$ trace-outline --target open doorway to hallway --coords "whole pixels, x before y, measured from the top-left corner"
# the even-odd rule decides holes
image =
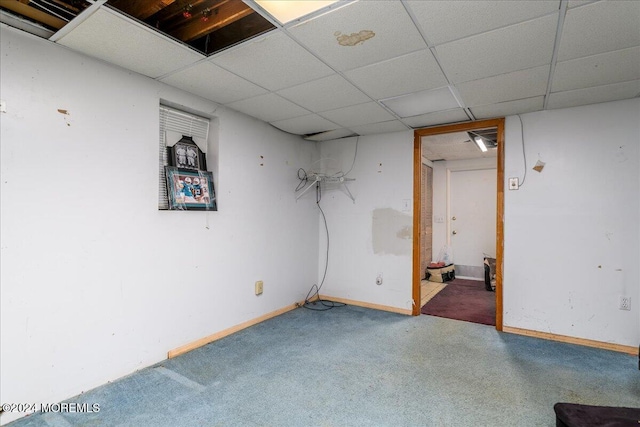
[[[478,285],[485,294],[481,298],[490,300],[491,323],[484,318],[477,323],[495,324],[497,330],[502,330],[502,274],[503,240],[503,197],[504,155],[503,150],[504,118],[415,130],[414,143],[414,200],[421,202],[414,204],[414,242],[413,277],[414,315],[418,315],[428,299],[441,296],[454,291],[454,287],[443,291],[450,284],[470,286]],[[439,261],[441,250],[452,252],[456,279],[452,282],[422,281],[429,275],[435,277],[424,267],[432,261]],[[491,277],[495,286],[495,293],[485,290],[485,257],[491,261]],[[456,302],[465,296],[455,294]],[[431,257],[425,247],[431,246]]]

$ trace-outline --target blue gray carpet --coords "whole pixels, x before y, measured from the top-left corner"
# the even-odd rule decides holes
[[[100,412],[91,414],[34,414],[10,424],[11,427],[60,426],[154,426],[457,426],[555,426],[554,402],[565,402],[628,407],[640,406],[640,377],[636,356],[496,332],[493,327],[424,315],[413,317],[350,306],[319,312],[300,308],[178,357],[140,371],[69,400],[73,402],[100,403]]]

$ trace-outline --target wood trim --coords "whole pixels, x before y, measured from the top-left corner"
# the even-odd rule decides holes
[[[396,313],[407,315],[411,315],[413,314],[411,309],[403,309],[395,307],[359,301],[336,297],[321,295],[318,299],[337,302],[355,306]]]
[[[516,334],[536,338],[560,342],[580,345],[590,347],[613,351],[629,354],[635,356],[639,355],[639,349],[634,346],[628,346],[586,339],[536,331],[505,326],[503,328],[503,332]]]
[[[471,122],[466,122],[448,125],[439,126],[417,129],[414,130],[414,135],[422,137],[423,136],[435,135],[465,131],[470,130],[481,129],[493,127],[504,127],[504,118],[499,118],[497,119],[482,120]]]
[[[422,188],[421,172],[422,166],[421,138],[418,134],[414,132],[414,174],[413,178],[414,182],[413,189],[413,237],[412,282],[412,298],[413,300],[412,315],[416,316],[420,315],[421,306],[420,285],[422,276],[420,270],[420,257],[422,233],[421,232],[421,208],[422,202],[421,198]]]
[[[225,337],[244,329],[280,315],[297,308],[304,304],[304,300],[266,314],[221,331],[197,340],[185,345],[179,347],[168,352],[168,358],[170,359]]]
[[[421,182],[420,178],[421,158],[421,137],[493,127],[497,128],[497,198],[496,223],[496,330],[503,331],[503,269],[504,247],[504,130],[505,118],[491,119],[418,129],[414,130],[414,191],[413,270],[412,294],[413,298],[413,315],[420,315],[420,274],[419,270],[420,258],[420,216],[416,206],[420,207]]]
[[[496,226],[496,326],[496,330],[503,331],[503,271],[504,249],[504,171],[505,162],[504,127],[505,121],[503,117],[497,127],[497,143],[498,147],[497,160],[497,171]]]

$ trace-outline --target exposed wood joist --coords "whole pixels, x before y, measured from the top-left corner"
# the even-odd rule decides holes
[[[51,0],[52,2],[61,7],[67,10],[76,14],[80,13],[82,10],[77,7],[76,7],[69,3],[61,0]]]
[[[191,17],[186,18],[183,14],[185,10],[185,2],[179,1],[148,17],[145,22],[153,26],[166,33],[171,34],[178,29],[187,25],[192,21],[200,19],[202,11],[208,8],[212,10],[230,0],[220,0],[216,1],[210,0],[189,0],[190,11]]]
[[[176,0],[163,0],[141,1],[119,0],[114,0],[108,3],[130,15],[139,19],[144,20],[176,2]]]
[[[155,26],[156,22],[160,24],[164,31],[168,31],[172,27],[182,25],[186,22],[183,13],[187,5],[191,6],[191,14],[195,17],[199,11],[205,9],[207,6],[212,7],[217,4],[211,0],[195,0],[185,1],[179,0],[152,15],[147,18],[147,22]]]
[[[29,6],[24,1],[12,0],[0,0],[0,7],[4,8],[41,23],[45,25],[56,29],[60,29],[66,25],[65,21]],[[28,4],[28,0],[24,0],[26,1]]]
[[[191,21],[186,25],[171,33],[173,36],[183,41],[188,42],[196,39],[241,19],[254,13],[254,10],[242,2],[228,2],[213,10],[212,14],[206,22],[199,19],[195,19]]]

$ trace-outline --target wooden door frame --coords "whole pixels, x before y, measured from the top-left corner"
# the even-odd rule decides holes
[[[497,169],[496,244],[496,287],[495,291],[496,303],[496,330],[502,331],[503,327],[503,267],[504,245],[504,130],[505,118],[485,120],[419,129],[414,130],[414,189],[413,196],[414,200],[413,219],[413,268],[412,281],[413,315],[420,315],[420,283],[423,275],[420,269],[421,220],[420,216],[421,202],[421,169],[422,161],[421,138],[426,136],[491,128],[497,128]]]

